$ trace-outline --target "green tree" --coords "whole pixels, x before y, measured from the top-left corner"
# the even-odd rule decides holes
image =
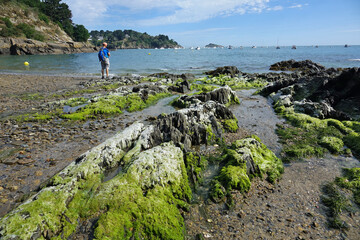
[[[74,40],[80,42],[86,42],[88,39],[90,35],[87,29],[82,25],[75,25],[73,28],[74,31],[73,32]]]

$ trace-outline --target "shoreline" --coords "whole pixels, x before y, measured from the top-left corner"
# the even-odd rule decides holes
[[[13,118],[0,121],[4,143],[0,150],[10,154],[5,158],[1,154],[0,176],[1,216],[12,209],[32,195],[49,185],[49,179],[73,162],[86,151],[95,147],[116,134],[131,126],[137,120],[149,125],[177,111],[172,106],[169,110],[169,102],[178,95],[183,95],[176,86],[177,79],[169,77],[151,82],[143,83],[140,78],[117,78],[103,81],[99,78],[88,78],[53,76],[23,75],[0,75],[0,99],[1,105],[10,109],[0,109],[0,115],[4,111],[23,115],[28,112],[36,117],[40,114],[49,113],[51,117],[44,120],[40,118],[21,121]],[[297,238],[342,236],[342,231],[327,228],[326,210],[320,200],[322,181],[329,181],[341,173],[341,168],[351,162],[358,166],[358,160],[348,157],[330,157],[326,155],[320,158],[309,158],[301,162],[295,161],[285,165],[283,179],[273,184],[264,179],[257,179],[252,184],[251,190],[246,194],[233,190],[222,201],[215,203],[205,197],[210,185],[202,185],[200,181],[198,196],[204,195],[205,199],[192,202],[189,210],[183,213],[188,235],[186,239],[197,239],[200,235],[214,239],[243,239],[255,236],[269,238],[275,236]],[[228,144],[252,134],[257,135],[268,148],[277,154],[282,144],[275,132],[279,126],[289,126],[289,122],[284,123],[280,116],[276,114],[268,98],[260,95],[252,95],[252,91],[244,90],[235,90],[240,105],[235,104],[227,108],[236,116],[239,129],[234,132],[226,132],[224,136]],[[162,90],[171,87],[169,94],[150,108],[132,111],[125,108],[116,115],[98,115],[78,121],[70,121],[60,117],[64,110],[60,102],[73,97],[90,99],[89,104],[96,103],[96,99],[113,94],[148,94],[155,89]],[[279,84],[279,89],[284,87],[281,80],[301,80],[301,74],[245,74],[241,76],[248,79],[267,77],[269,82],[273,81]],[[80,222],[74,235],[90,236],[95,225],[90,221]],[[194,86],[212,87],[221,85],[221,81],[227,81],[225,77],[209,78],[214,82],[189,81]],[[204,156],[212,151],[218,151],[216,142],[210,142],[197,149],[196,153]],[[350,221],[354,230],[360,229],[358,212]],[[205,183],[209,183],[216,172],[204,172]],[[96,91],[75,93],[76,91],[92,89],[95,84]],[[321,70],[318,75],[331,77],[325,70]],[[188,179],[197,179],[199,175],[195,172]],[[349,232],[349,237],[358,236],[358,232]],[[277,88],[267,88],[271,92],[277,92]],[[77,106],[81,106],[84,102],[73,102]],[[322,67],[316,64],[312,64],[313,69]],[[239,85],[231,85],[231,79],[228,84],[235,89]],[[62,113],[54,111],[52,116],[52,106]],[[229,198],[235,200],[231,208]],[[124,81],[119,85],[113,85],[117,81]],[[106,112],[107,106],[100,106]],[[208,74],[215,75],[216,70]],[[186,92],[192,96],[190,89]],[[86,230],[79,226],[86,226]],[[112,178],[108,181],[117,180]]]

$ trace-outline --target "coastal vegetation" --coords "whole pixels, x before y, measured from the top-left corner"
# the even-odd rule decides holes
[[[146,33],[142,33],[132,30],[126,30],[104,31],[102,30],[100,31],[95,30],[90,32],[90,35],[92,39],[91,42],[96,46],[100,46],[103,41],[107,42],[109,48],[118,48],[122,49],[131,48],[177,48],[181,47],[177,42],[171,39],[167,36],[162,34],[155,36],[151,36],[145,32]]]
[[[2,29],[0,32],[0,36],[5,37],[24,37],[41,41],[47,40],[45,36],[46,34],[39,30],[35,30],[35,26],[45,24],[43,25],[49,26],[50,22],[57,24],[69,36],[75,41],[80,42],[86,42],[89,37],[88,31],[83,25],[79,25],[72,22],[72,14],[68,5],[60,0],[47,0],[43,1],[37,0],[1,0],[0,4],[3,8],[0,12],[4,11],[3,16],[7,16],[0,19],[0,26]],[[28,23],[22,22],[24,19],[32,17],[38,20],[36,25],[29,25]],[[13,16],[8,16],[8,11],[13,8],[19,10],[13,10],[18,12],[16,21],[14,21]],[[21,22],[16,24],[14,23],[20,21]]]

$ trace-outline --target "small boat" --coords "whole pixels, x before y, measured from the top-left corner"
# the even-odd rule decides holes
[[[228,49],[232,49],[233,48],[230,44],[228,47]]]
[[[291,49],[296,49],[296,46],[294,44]]]
[[[280,49],[279,45],[278,47],[277,45],[276,49]]]
[[[199,50],[200,50],[200,47],[197,47],[194,49]]]
[[[349,47],[348,43],[347,45],[346,43],[344,47],[346,48]]]
[[[253,49],[257,48],[255,47],[257,46],[252,46]]]
[[[318,48],[320,46],[316,45],[315,48]]]

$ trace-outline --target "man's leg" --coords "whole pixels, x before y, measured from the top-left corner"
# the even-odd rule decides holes
[[[102,78],[104,78],[104,69],[102,68],[101,70]]]
[[[106,77],[109,78],[109,68],[106,68]]]

